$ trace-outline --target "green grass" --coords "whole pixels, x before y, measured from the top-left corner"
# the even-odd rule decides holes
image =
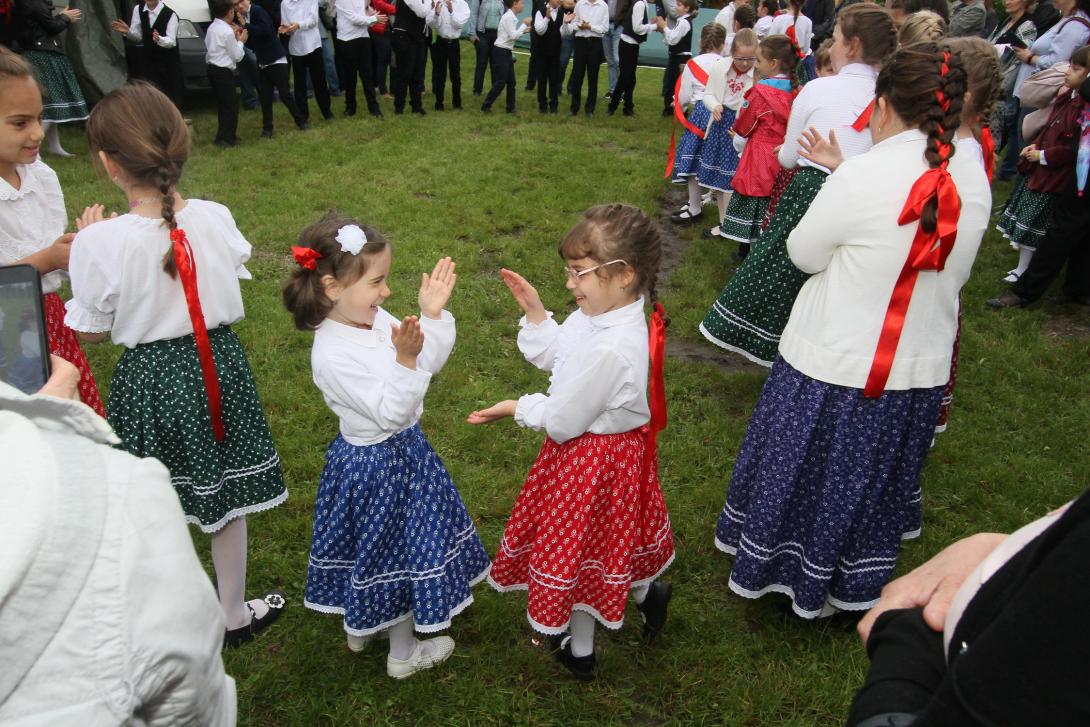
[[[414,312],[415,284],[441,254],[457,260],[460,280],[450,307],[460,323],[456,351],[428,394],[423,426],[451,471],[490,551],[494,553],[508,513],[542,438],[509,422],[478,429],[463,423],[469,411],[503,398],[544,388],[547,379],[522,360],[515,346],[517,310],[497,276],[501,266],[517,269],[538,285],[549,308],[570,309],[555,245],[588,205],[625,201],[658,215],[670,188],[661,178],[670,122],[659,117],[661,72],[640,70],[636,119],[599,115],[593,119],[537,115],[535,97],[519,90],[519,116],[480,115],[467,92],[465,112],[396,117],[385,101],[386,122],[339,118],[303,134],[294,131],[282,108],[277,108],[277,139],[260,141],[258,112],[242,114],[243,147],[224,153],[211,146],[216,114],[207,104],[191,110],[197,141],[182,184],[183,195],[224,202],[254,246],[253,281],[242,284],[248,317],[236,327],[247,348],[287,476],[291,499],[278,509],[250,518],[250,591],[282,587],[293,601],[283,620],[252,644],[224,656],[227,669],[237,680],[242,725],[314,725],[392,723],[708,723],[732,725],[828,725],[840,723],[867,664],[848,617],[810,624],[785,615],[777,598],[746,602],[726,589],[730,563],[711,543],[733,463],[765,375],[726,353],[712,353],[727,366],[686,357],[667,361],[670,425],[660,438],[663,485],[676,533],[675,593],[668,630],[652,648],[641,647],[635,613],[619,633],[598,632],[599,678],[591,685],[576,684],[532,642],[523,596],[477,588],[475,605],[454,621],[455,655],[448,664],[399,684],[385,677],[382,647],[360,656],[346,651],[339,619],[302,609],[313,500],[326,446],[338,427],[309,378],[310,335],[295,331],[279,301],[279,286],[291,269],[289,247],[300,230],[332,206],[376,226],[394,241],[393,297],[386,306],[397,316]],[[1086,379],[1090,316],[1085,309],[1048,302],[1028,311],[990,312],[982,302],[1002,289],[999,279],[1015,255],[994,233],[989,233],[963,297],[965,314],[960,376],[949,432],[940,436],[924,470],[925,524],[923,537],[905,546],[898,572],[914,567],[954,538],[982,530],[1010,530],[1076,495],[1090,480],[1085,445],[1090,408]],[[680,230],[681,261],[662,294],[672,317],[671,340],[700,345],[697,324],[733,269],[727,246],[700,239],[697,227]],[[59,172],[71,213],[98,201],[120,210],[125,200],[81,155],[72,160],[49,160]],[[104,394],[118,350],[108,344],[89,348]],[[87,151],[79,131],[66,128],[63,139],[71,151]],[[194,540],[207,565],[208,540],[194,529]],[[519,56],[517,75],[524,80],[527,57]],[[465,53],[463,77],[473,65]]]

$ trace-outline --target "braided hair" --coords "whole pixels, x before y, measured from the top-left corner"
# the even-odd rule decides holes
[[[963,120],[970,127],[975,138],[980,142],[982,126],[987,126],[993,114],[1000,95],[1002,77],[998,55],[992,45],[983,39],[975,37],[958,37],[947,40],[946,44],[954,54],[958,56],[965,70],[967,86],[970,95],[969,102],[963,107]]]
[[[790,80],[793,90],[797,89],[801,84],[798,74],[799,60],[795,43],[786,35],[778,34],[768,36],[761,40],[759,47],[759,52],[764,54],[769,60],[777,61],[781,72],[787,75]]]
[[[635,272],[637,289],[646,292],[650,303],[658,301],[656,286],[662,258],[662,239],[659,227],[646,213],[634,206],[620,203],[594,206],[585,212],[583,218],[566,234],[559,247],[559,254],[566,260],[592,259],[599,264],[618,259],[626,261]],[[597,269],[594,274],[606,279],[616,272],[609,266]]]

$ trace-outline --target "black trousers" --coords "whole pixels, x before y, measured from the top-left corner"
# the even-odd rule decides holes
[[[432,88],[437,109],[444,105],[445,88],[448,72],[451,84],[451,100],[454,108],[461,108],[460,49],[460,39],[445,39],[436,35],[431,47],[432,65]]]
[[[619,69],[617,83],[610,101],[610,109],[615,110],[623,100],[625,112],[631,112],[633,108],[633,96],[636,83],[636,76],[639,54],[639,45],[627,42],[622,39],[619,43],[618,53],[619,57]]]
[[[483,93],[484,81],[484,75],[486,67],[492,66],[491,80],[494,86],[496,69],[492,64],[492,49],[497,37],[497,29],[486,30],[478,36],[476,62],[474,76],[473,93],[477,95]]]
[[[237,131],[239,112],[239,97],[236,91],[236,85],[235,74],[233,70],[219,66],[208,64],[207,69],[209,81],[216,101],[218,114],[218,125],[215,141],[234,144],[237,140]]]
[[[392,31],[388,29],[385,33],[380,34],[376,33],[371,35],[373,60],[373,79],[379,94],[387,94],[392,86],[392,82],[387,83],[390,75],[392,47],[390,34]]]
[[[1056,203],[1047,233],[1040,242],[1028,268],[1011,288],[1012,292],[1027,301],[1038,300],[1067,264],[1067,272],[1064,283],[1064,293],[1072,297],[1083,298],[1090,296],[1090,195],[1079,198],[1072,187],[1060,195]]]
[[[492,62],[494,73],[494,82],[483,103],[483,108],[490,108],[502,92],[506,89],[506,110],[510,112],[515,110],[516,102],[516,82],[514,70],[514,60],[512,51],[498,46],[492,46]]]
[[[560,61],[560,54],[549,55],[539,49],[537,57],[537,86],[539,109],[557,111],[563,71]]]
[[[530,57],[528,65],[526,84],[526,90],[534,90],[538,79],[537,67],[538,69],[538,58],[540,54],[540,36],[531,29],[530,34]],[[535,12],[531,9],[531,17],[534,17]]]
[[[394,29],[392,43],[397,68],[394,81],[395,112],[401,113],[404,109],[408,91],[409,103],[413,111],[423,111],[421,99],[423,88],[426,58],[428,49],[426,36]]]
[[[362,86],[368,110],[372,114],[380,116],[381,112],[376,98],[372,76],[372,51],[370,38],[364,37],[346,41],[334,40],[335,54],[339,84],[345,99],[345,111],[350,114],[355,114],[357,110],[356,84],[358,77]]]
[[[691,55],[669,55],[664,75],[662,92],[664,100],[664,104],[665,108],[672,108],[673,102],[674,89],[678,78],[682,72],[685,65],[691,57]]]
[[[585,108],[588,113],[593,113],[597,98],[599,69],[602,63],[604,54],[602,38],[597,36],[587,37],[578,37],[574,38],[574,59],[571,80],[571,112],[576,113],[580,110],[582,87],[585,76],[587,78],[588,90]]]
[[[184,95],[184,81],[180,60],[154,59],[156,60],[145,60],[141,69],[142,76],[168,96],[179,110],[183,109]]]
[[[293,78],[295,103],[304,119],[309,119],[309,107],[307,99],[307,88],[306,77],[309,72],[315,100],[324,118],[332,118],[332,114],[330,93],[328,88],[322,51],[320,47],[305,56],[290,56]]]
[[[302,126],[306,121],[299,111],[290,90],[289,77],[289,63],[277,63],[259,69],[258,86],[258,91],[262,114],[263,130],[271,133],[273,129],[273,94],[274,88],[296,126]]]

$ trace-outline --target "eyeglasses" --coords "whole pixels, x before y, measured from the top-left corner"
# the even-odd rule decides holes
[[[758,57],[754,56],[734,56],[733,60],[737,62],[756,62]]]
[[[584,276],[600,268],[617,263],[628,264],[624,259],[615,259],[595,266],[578,271],[569,266],[565,266],[565,270],[569,278],[574,280],[578,280]]]

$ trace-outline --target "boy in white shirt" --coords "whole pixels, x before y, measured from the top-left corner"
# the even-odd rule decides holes
[[[244,56],[244,43],[248,36],[245,30],[232,25],[227,20],[233,16],[234,8],[232,0],[212,0],[210,8],[215,18],[207,30],[205,38],[207,70],[210,84],[216,98],[218,114],[218,125],[214,144],[222,149],[239,145],[237,131],[239,108],[239,100],[236,90],[235,71],[237,64]]]
[[[492,62],[495,73],[494,82],[484,101],[481,110],[486,113],[490,112],[492,105],[503,90],[507,89],[506,104],[507,113],[515,113],[516,87],[514,72],[513,50],[515,41],[528,30],[532,22],[532,18],[527,18],[520,22],[516,15],[524,8],[524,0],[502,0],[506,9],[499,23],[496,40],[492,52]]]
[[[588,88],[585,110],[587,117],[593,116],[597,97],[599,68],[603,61],[603,48],[602,37],[609,27],[608,8],[604,0],[578,0],[573,13],[566,17],[562,31],[566,34],[574,34],[574,63],[571,79],[571,116],[577,116],[580,110],[583,79],[587,76]]]
[[[432,82],[436,111],[443,111],[446,79],[449,68],[452,108],[461,110],[460,47],[459,43],[463,27],[470,18],[470,9],[466,0],[437,0],[429,11],[425,23],[436,31],[431,48],[432,69]]]
[[[309,120],[309,105],[307,99],[307,76],[309,73],[314,98],[325,120],[333,119],[330,96],[322,53],[321,35],[318,28],[320,23],[317,0],[282,0],[280,35],[288,35],[288,49],[293,75],[293,85],[296,105],[304,120]]]

